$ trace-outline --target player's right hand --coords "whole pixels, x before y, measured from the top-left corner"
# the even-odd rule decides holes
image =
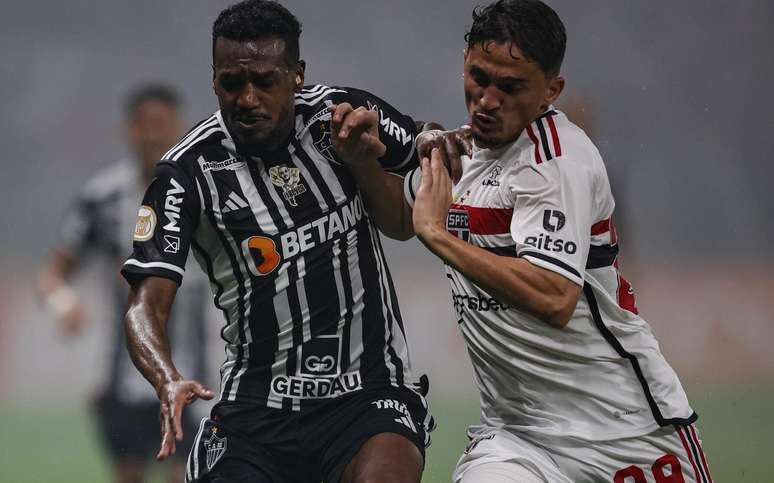
[[[59,330],[63,336],[68,337],[78,336],[82,333],[86,323],[86,311],[84,306],[80,300],[75,299],[72,304],[62,311],[58,318],[58,324]]]
[[[161,462],[176,452],[176,442],[183,440],[182,413],[184,407],[198,399],[211,400],[214,396],[214,392],[195,380],[178,380],[166,383],[159,389],[160,409],[161,446],[156,458]]]
[[[447,169],[454,183],[458,182],[462,175],[462,156],[472,156],[472,140],[471,131],[469,126],[462,126],[461,128],[446,131],[436,130],[425,131],[416,136],[416,147],[420,159],[431,158],[431,151],[435,148],[439,150],[440,157]]]

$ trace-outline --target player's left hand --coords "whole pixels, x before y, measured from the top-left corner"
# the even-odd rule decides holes
[[[420,240],[427,242],[428,237],[439,230],[446,231],[446,224],[448,213],[452,200],[452,181],[442,159],[442,154],[438,148],[432,148],[430,159],[424,157],[421,161],[422,177],[420,186],[417,192],[413,210],[413,223],[415,233]]]
[[[369,159],[376,159],[384,155],[387,147],[379,140],[378,126],[379,122],[377,113],[362,107],[355,109],[348,103],[337,104],[333,104],[330,108],[332,112],[330,125],[332,145],[338,157],[347,164],[354,164]]]
[[[176,380],[164,384],[159,391],[161,435],[162,436],[161,447],[156,457],[160,462],[176,452],[176,442],[182,441],[183,437],[182,420],[182,414],[183,408],[198,399],[211,400],[214,396],[214,392],[195,380]]]

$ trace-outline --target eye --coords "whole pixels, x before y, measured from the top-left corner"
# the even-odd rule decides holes
[[[469,72],[470,76],[476,84],[482,87],[486,87],[492,82],[489,78],[484,72],[479,69],[475,68],[471,68]]]
[[[219,76],[219,83],[223,89],[229,92],[233,92],[239,89],[243,83],[241,78],[227,75]]]

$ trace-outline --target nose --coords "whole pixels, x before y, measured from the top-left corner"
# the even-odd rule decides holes
[[[254,109],[258,107],[260,102],[257,88],[251,82],[247,82],[244,86],[239,95],[237,99],[237,106],[243,109]]]
[[[479,102],[481,108],[486,111],[496,111],[501,105],[501,100],[496,88],[493,86],[489,86],[484,89],[483,95]]]

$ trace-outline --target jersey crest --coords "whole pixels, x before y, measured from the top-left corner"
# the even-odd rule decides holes
[[[300,180],[300,172],[299,168],[281,165],[272,167],[269,170],[270,177],[272,184],[283,189],[283,195],[288,202],[293,206],[297,206],[297,197],[306,192],[306,188]]]

